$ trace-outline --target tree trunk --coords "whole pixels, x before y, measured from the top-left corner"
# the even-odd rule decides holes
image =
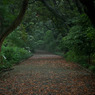
[[[12,24],[11,25],[4,33],[0,39],[0,40],[6,38],[16,27],[17,29],[17,27],[21,22],[22,20],[28,5],[28,0],[23,0],[22,8],[21,9],[19,14]]]
[[[26,11],[28,4],[28,0],[23,0],[22,7],[18,16],[17,17],[8,29],[6,29],[6,32],[5,30],[3,34],[0,38],[0,52],[1,54],[1,50],[2,44],[6,37],[12,32],[13,32],[13,30],[17,28],[17,27],[21,22]],[[0,64],[2,61],[2,56],[0,56]]]
[[[18,16],[17,17],[8,29],[6,29],[0,38],[0,47],[3,45],[2,44],[3,42],[8,35],[12,32],[13,32],[13,30],[17,28],[17,27],[21,22],[26,11],[28,4],[28,0],[23,0],[22,7]],[[0,48],[0,52],[1,50],[1,48]]]

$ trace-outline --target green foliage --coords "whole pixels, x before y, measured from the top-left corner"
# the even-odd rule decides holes
[[[50,31],[47,31],[44,37],[45,46],[46,50],[51,51],[51,52],[55,51],[56,42],[55,41],[54,37],[53,32],[49,30]]]
[[[93,66],[89,66],[89,69],[93,72],[95,73],[95,65],[91,65]]]
[[[88,68],[90,67],[90,65],[86,63],[85,64],[81,64],[83,67]]]
[[[39,40],[35,42],[35,48],[40,49],[44,49],[44,41],[43,40]]]
[[[79,3],[77,7],[77,5],[76,2],[72,2],[71,0],[57,0],[57,2],[54,2],[54,0],[48,0],[46,5],[50,5],[46,7],[43,3],[39,1],[29,4],[25,17],[22,23],[14,32],[9,35],[5,41],[4,41],[2,50],[3,50],[2,54],[1,55],[6,57],[6,59],[3,58],[3,63],[12,64],[18,63],[21,60],[31,55],[29,52],[34,52],[34,49],[42,49],[52,52],[57,52],[55,53],[63,56],[68,60],[70,61],[79,63],[84,67],[88,68],[93,71],[92,69],[95,67],[90,67],[91,63],[95,65],[95,36],[94,38],[95,33],[95,29],[92,25],[88,17],[84,12],[82,9],[82,7]],[[22,0],[17,1],[13,0],[1,0],[0,3],[0,8],[1,18],[3,18],[1,23],[2,27],[0,27],[2,31],[0,33],[3,33],[4,28],[8,27],[13,21],[15,19],[19,12],[19,8],[21,5]],[[81,7],[81,9],[77,9],[80,7]],[[81,10],[81,13],[78,11]],[[88,64],[89,62],[90,64],[90,65]],[[31,11],[32,9],[32,13]]]
[[[5,28],[9,26],[14,20],[18,14],[19,10],[18,6],[19,7],[20,7],[19,4],[20,2],[20,5],[22,0],[17,2],[18,1],[12,0],[1,0],[0,3],[0,14],[2,15],[0,15],[3,19],[3,27],[5,27]]]
[[[18,64],[21,60],[25,59],[31,56],[31,53],[24,49],[25,48],[11,47],[7,47],[3,46],[2,49],[2,56],[4,56],[4,57],[1,63],[0,64],[0,70],[7,69],[7,68],[11,68],[14,64]]]
[[[90,65],[91,67],[91,64],[94,64],[94,60],[93,62],[91,61],[95,59],[95,57],[92,56],[95,54],[95,36],[94,38],[95,32],[95,28],[93,28],[86,15],[82,15],[80,19],[72,23],[77,23],[77,25],[72,26],[69,31],[69,32],[66,36],[62,38],[61,45],[61,47],[63,50],[65,54],[66,52],[65,57],[66,59],[70,61],[80,63],[83,67],[88,68],[90,68],[91,71]]]
[[[6,58],[6,60],[10,63],[15,64],[13,63],[18,63],[19,61],[28,57],[31,55],[28,51],[23,48],[13,47],[4,47],[3,45],[2,49],[3,53]]]
[[[0,71],[3,71],[1,70],[12,68],[13,65],[11,63],[8,63],[4,64],[0,64]]]
[[[27,34],[25,28],[23,24],[22,25],[8,36],[5,40],[3,44],[2,49],[1,55],[0,55],[2,59],[1,58],[0,67],[1,69],[0,70],[7,69],[5,68],[10,68],[13,66],[11,65],[17,64],[22,60],[23,60],[31,56],[33,54],[30,52],[33,52],[33,47],[31,43],[33,43],[33,38],[32,36]]]
[[[87,59],[88,57],[87,56],[79,55],[74,51],[71,50],[67,52],[64,57],[67,58],[65,59],[72,62],[76,62],[82,64],[86,64],[87,63]]]

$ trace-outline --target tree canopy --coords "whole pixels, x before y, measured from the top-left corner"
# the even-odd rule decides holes
[[[19,53],[16,53],[16,49],[18,50],[17,48],[21,49],[22,48],[24,49],[20,51],[26,54],[30,52],[30,51],[33,52],[35,48],[36,49],[44,49],[48,51],[58,53],[58,54],[62,52],[62,54],[68,60],[69,60],[83,64],[87,67],[89,68],[89,64],[91,64],[91,69],[92,69],[95,62],[94,57],[95,59],[95,36],[94,38],[95,32],[95,4],[94,0],[15,0],[1,0],[0,3],[0,52],[1,50],[1,45],[3,49],[3,52],[8,52],[8,51],[12,52],[10,48],[11,47],[16,47],[15,50],[13,49],[13,53],[15,51],[16,55],[19,55]],[[11,61],[12,55],[10,59],[8,53],[7,53],[2,54],[9,58],[6,60]]]

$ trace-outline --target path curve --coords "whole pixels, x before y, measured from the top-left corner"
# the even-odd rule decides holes
[[[93,76],[88,72],[84,70],[84,69],[80,67],[76,64],[67,62],[60,56],[44,52],[41,51],[34,54],[34,56],[16,66],[14,66],[14,70],[4,73],[2,77],[0,79],[0,95],[95,95],[95,76]]]

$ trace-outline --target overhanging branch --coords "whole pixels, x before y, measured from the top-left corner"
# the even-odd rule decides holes
[[[22,7],[19,14],[12,24],[8,27],[9,28],[5,30],[2,36],[1,38],[0,36],[0,43],[2,43],[7,36],[15,29],[17,28],[17,27],[21,22],[26,11],[28,5],[28,1],[30,0],[23,0],[22,5]]]
[[[54,8],[48,4],[49,3],[45,0],[40,0],[52,13],[57,17],[64,21],[65,23],[65,19],[64,15],[63,15],[57,10],[55,9],[57,8]]]

